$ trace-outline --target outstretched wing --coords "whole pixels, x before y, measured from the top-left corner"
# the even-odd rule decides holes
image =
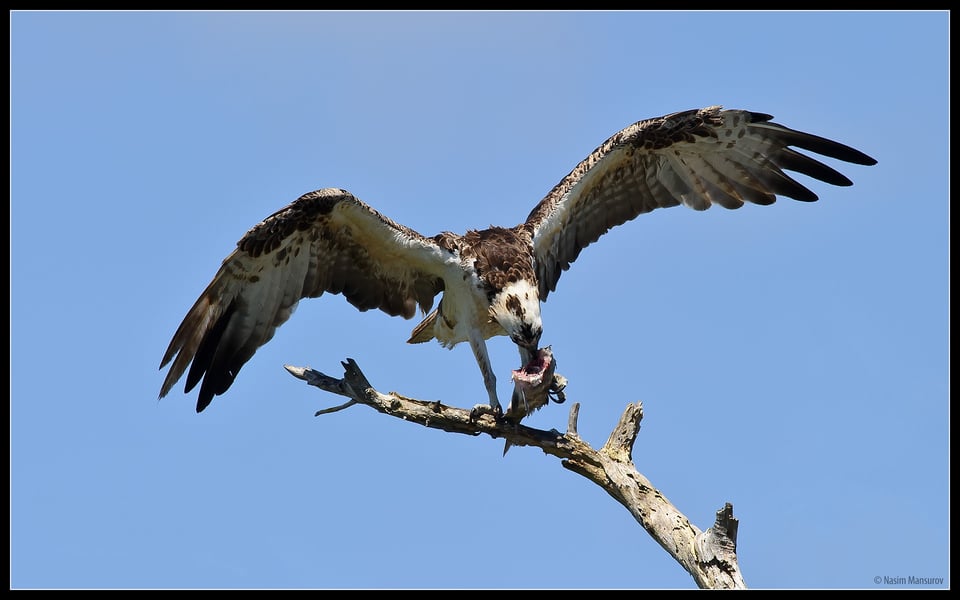
[[[187,394],[202,380],[196,410],[200,413],[216,395],[224,394],[241,368],[290,316],[301,298],[317,297],[326,292],[340,294],[361,311],[377,308],[391,315],[412,318],[418,306],[425,312],[431,308],[435,295],[443,290],[444,253],[432,240],[385,217],[343,189],[325,189],[308,193],[261,222],[245,234],[181,323],[163,357],[160,368],[174,361],[161,387],[160,398],[166,395],[191,364],[184,389]]]
[[[873,165],[877,161],[853,148],[818,136],[796,131],[772,122],[770,115],[740,110],[725,110],[717,106],[687,111],[635,123],[613,135],[570,172],[532,211],[525,222],[532,232],[541,301],[554,290],[562,271],[567,269],[583,249],[613,227],[660,207],[683,205],[702,211],[715,204],[734,210],[747,202],[763,205],[772,204],[778,195],[805,201],[816,201],[818,196],[783,172],[788,169],[840,187],[852,185],[850,180],[832,168],[797,151],[792,146],[851,163]]]

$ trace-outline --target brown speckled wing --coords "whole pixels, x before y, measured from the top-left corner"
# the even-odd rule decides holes
[[[797,151],[792,146],[851,163],[871,165],[877,161],[857,150],[824,138],[786,128],[770,121],[771,115],[740,110],[724,110],[715,106],[638,122],[614,134],[571,171],[532,211],[525,222],[532,232],[541,300],[555,289],[560,276],[587,246],[613,227],[658,208],[682,205],[701,211],[715,204],[735,210],[747,202],[763,205],[772,204],[778,195],[805,201],[816,201],[818,196],[783,172],[788,169],[834,185],[849,186],[851,181],[832,168]]]
[[[324,189],[303,195],[247,232],[185,317],[164,354],[160,368],[174,361],[161,387],[160,397],[165,396],[190,366],[184,390],[189,393],[202,379],[197,406],[198,413],[229,388],[240,369],[291,315],[300,299],[329,293],[341,294],[359,310],[379,309],[391,315],[412,318],[418,306],[426,313],[442,288],[443,259],[449,255],[432,240],[385,217],[344,190]]]

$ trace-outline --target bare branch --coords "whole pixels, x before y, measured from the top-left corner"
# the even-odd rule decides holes
[[[629,404],[603,447],[597,451],[581,440],[576,431],[579,403],[571,405],[567,433],[534,429],[486,414],[478,416],[470,410],[405,397],[395,392],[384,394],[373,388],[354,360],[348,358],[344,364],[344,378],[336,379],[307,367],[284,367],[294,376],[325,391],[350,398],[350,402],[328,409],[317,411],[316,416],[342,410],[354,404],[363,404],[383,413],[428,427],[468,435],[485,434],[506,440],[510,446],[532,446],[540,448],[544,453],[560,458],[562,466],[585,477],[599,486],[630,511],[639,524],[692,576],[699,587],[713,589],[741,589],[746,587],[739,569],[736,553],[737,520],[733,516],[733,506],[728,503],[718,511],[715,524],[704,533],[694,525],[632,464],[632,449],[639,433],[643,410],[641,403]]]
[[[568,428],[567,435],[579,438],[577,428],[578,423],[579,407],[580,407],[579,403],[573,403],[570,412],[568,419]]]
[[[733,517],[733,505],[727,502],[724,507],[717,511],[715,524],[697,537],[697,551],[701,563],[715,565],[721,572],[725,573],[736,582],[738,588],[745,588],[746,586],[739,571],[736,554],[736,542],[739,521]]]

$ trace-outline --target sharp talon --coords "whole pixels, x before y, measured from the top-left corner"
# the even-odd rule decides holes
[[[502,418],[502,409],[500,406],[492,407],[488,405],[478,404],[473,407],[470,413],[470,422],[474,422],[483,415],[489,415],[493,416],[495,420],[500,421]]]
[[[563,403],[566,399],[563,391],[567,384],[566,378],[561,375],[554,375],[553,379],[549,388],[548,397],[556,403]]]

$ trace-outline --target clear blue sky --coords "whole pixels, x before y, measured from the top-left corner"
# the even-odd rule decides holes
[[[337,295],[308,301],[243,370],[232,389],[199,415],[181,387],[158,403],[160,358],[180,320],[246,229],[306,191],[340,186],[422,234],[515,224],[583,157],[612,133],[639,119],[715,104],[770,113],[782,124],[854,145],[879,160],[877,167],[841,165],[856,185],[840,189],[803,178],[822,200],[699,213],[679,207],[642,216],[587,248],[544,305],[545,333],[580,411],[580,435],[600,447],[628,402],[643,401],[646,415],[633,455],[638,468],[701,529],[727,501],[740,519],[739,557],[746,583],[757,588],[909,588],[874,582],[874,577],[940,577],[949,582],[948,13],[564,12],[560,13],[12,12],[11,17],[11,511],[11,587],[28,588],[693,588],[695,583],[614,500],[537,449],[515,448],[501,458],[502,441],[427,430],[361,407],[316,418],[313,411],[341,402],[288,376],[282,364],[308,365],[339,376],[341,359],[354,357],[378,389],[468,407],[486,398],[470,348],[404,344],[416,321],[358,312]],[[504,395],[518,354],[506,337],[489,343]],[[542,409],[528,424],[564,430],[569,404]]]

